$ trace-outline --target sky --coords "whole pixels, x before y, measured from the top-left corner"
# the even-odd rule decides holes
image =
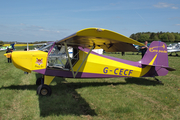
[[[72,34],[82,29],[94,27],[107,29],[121,34],[130,37],[131,34],[139,32],[180,32],[180,0],[115,0],[0,0],[0,41],[16,41],[21,42],[50,41],[54,41],[59,40]]]

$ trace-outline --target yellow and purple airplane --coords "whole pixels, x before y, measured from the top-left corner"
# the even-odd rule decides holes
[[[117,52],[138,51],[132,44],[143,46],[143,44],[130,38],[124,36],[115,32],[109,30],[96,28],[88,28],[79,31],[67,37],[52,43],[39,50],[33,51],[18,51],[12,52],[12,55],[11,55],[14,66],[26,72],[30,72],[33,71],[42,74],[42,77],[36,80],[36,84],[40,86],[37,89],[37,94],[45,96],[47,95],[51,95],[52,91],[49,85],[55,77],[74,78],[99,78],[122,77],[149,77],[162,76],[166,75],[169,71],[176,70],[169,67],[168,62],[167,46],[164,42],[156,41],[152,42],[143,58],[139,61],[135,62],[112,57],[98,54],[92,51],[94,49],[103,49],[107,52]],[[69,54],[68,49],[73,49],[71,57]]]

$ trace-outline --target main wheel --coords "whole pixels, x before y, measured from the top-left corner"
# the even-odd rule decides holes
[[[41,80],[43,80],[43,78],[41,77],[36,80],[36,85],[41,85]]]
[[[39,95],[46,96],[50,96],[52,92],[51,88],[49,87],[51,86],[41,84],[37,89],[37,94]]]

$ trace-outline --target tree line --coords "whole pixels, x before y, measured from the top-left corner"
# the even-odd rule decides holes
[[[131,38],[140,42],[149,41],[147,42],[157,41],[159,40],[165,42],[180,42],[180,33],[176,32],[177,33],[171,32],[172,33],[168,32],[156,32],[158,33],[150,32],[137,32],[139,33],[131,34],[130,38]]]
[[[23,42],[11,41],[4,41],[0,40],[0,46],[4,45],[5,44],[10,44],[14,43],[19,44],[27,44],[27,42]],[[53,42],[51,41],[36,41],[34,42],[28,42],[28,44],[37,44],[42,43]]]

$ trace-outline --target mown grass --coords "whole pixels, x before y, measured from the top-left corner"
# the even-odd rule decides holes
[[[3,55],[5,51],[1,51],[0,54],[0,113],[0,120],[13,119],[17,120],[22,119],[32,120],[33,119],[37,120],[41,119],[50,120],[57,120],[61,119],[65,120],[74,119],[93,119],[102,120],[127,119],[131,120],[134,119],[147,120],[154,119],[158,120],[165,119],[173,119],[177,120],[180,119],[180,81],[180,57],[169,56],[169,65],[178,71],[169,72],[167,76],[156,77],[164,83],[164,85],[160,85],[152,78],[115,78],[93,79],[71,79],[55,78],[50,86],[51,86],[53,92],[50,97],[42,97],[37,95],[36,92],[37,87],[35,84],[37,78],[41,76],[41,75],[34,72],[30,74],[24,74],[24,72],[14,67],[12,63],[7,63],[6,59]],[[129,60],[136,61],[141,60],[141,55],[133,55],[130,53],[126,53],[125,57],[120,54],[115,54],[105,53],[108,55]]]

